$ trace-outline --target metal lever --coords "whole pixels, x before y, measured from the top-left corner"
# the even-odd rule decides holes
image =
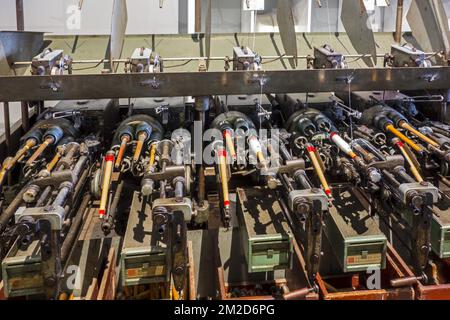
[[[418,277],[414,276],[402,278],[394,279],[390,281],[391,286],[395,288],[397,288],[411,286],[418,284],[419,281],[422,281],[427,282],[427,277],[424,273],[422,276]]]

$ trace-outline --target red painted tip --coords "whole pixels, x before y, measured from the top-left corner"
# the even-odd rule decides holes
[[[337,133],[336,132],[332,132],[330,135],[331,140],[336,134],[337,136]]]
[[[222,150],[218,152],[219,156],[221,156],[226,157],[227,155],[227,153],[225,149],[222,149]]]
[[[316,151],[315,147],[311,146],[309,147],[307,147],[308,152],[315,152]]]
[[[101,219],[105,214],[105,210],[99,210],[99,215]]]
[[[113,162],[115,158],[114,155],[106,155],[105,157],[105,161],[108,162]]]
[[[325,189],[325,193],[329,196],[331,196],[332,193],[330,189],[326,190]]]
[[[231,134],[230,130],[226,129],[228,130],[225,130],[223,134],[225,136],[223,137],[230,136],[231,138]]]
[[[228,201],[224,201],[224,205],[225,207],[229,207],[230,206],[230,202]]]
[[[396,143],[398,144],[397,145],[401,148],[405,147],[404,146],[404,144],[400,141]]]

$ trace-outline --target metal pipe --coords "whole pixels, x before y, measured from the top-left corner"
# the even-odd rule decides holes
[[[174,180],[175,182],[175,189],[174,191],[175,197],[177,200],[178,201],[182,201],[184,196],[184,184],[183,180],[185,180],[181,177],[177,178],[179,179]]]
[[[87,162],[88,158],[87,156],[81,156],[72,170],[73,176],[75,177],[73,181],[73,182],[75,185],[78,181],[80,177],[80,175],[85,166],[86,162]]]
[[[160,59],[165,62],[172,62],[195,61],[201,60],[220,61],[225,61],[226,57],[225,56],[221,57],[217,56],[211,57],[191,56],[193,57],[168,57]],[[105,59],[94,59],[90,60],[76,60],[72,61],[72,64],[91,64],[108,63],[112,62],[116,64],[121,63],[129,63],[129,59],[115,59],[111,60]],[[277,59],[281,60],[292,59],[305,60],[311,57],[307,55],[302,56],[282,55],[270,56],[272,55],[268,55],[260,57],[264,60],[273,60]],[[372,54],[350,54],[348,55],[344,55],[344,57],[351,59],[374,57]],[[19,61],[13,63],[11,67],[23,67],[31,65],[32,61]],[[427,56],[434,56],[440,53],[437,52],[429,52],[424,54]],[[376,57],[381,58],[385,56],[385,54],[377,54]]]
[[[396,167],[394,170],[395,174],[406,183],[415,183],[414,179],[410,176],[407,173],[405,168],[400,166],[401,167]]]
[[[50,193],[52,188],[51,186],[47,186],[44,190],[39,198],[36,203],[36,207],[41,207],[44,203]]]
[[[55,207],[62,206],[65,202],[70,192],[71,188],[69,185],[64,185],[63,183],[64,186],[59,190],[57,195],[54,201],[53,200],[53,204]]]
[[[399,188],[401,184],[391,173],[386,170],[382,170],[382,172],[385,177],[390,183],[394,185],[395,188]]]
[[[76,195],[80,193],[80,191],[84,185],[85,182],[88,176],[89,172],[89,170],[84,170],[73,192],[74,195]]]
[[[311,189],[312,187],[308,181],[304,170],[298,170],[294,175],[294,179],[299,186],[303,189]]]

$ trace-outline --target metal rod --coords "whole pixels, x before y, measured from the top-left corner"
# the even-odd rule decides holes
[[[399,140],[401,139],[397,139],[393,142],[397,145],[404,157],[407,161],[410,167],[410,169],[412,173],[418,182],[420,183],[424,181],[414,163],[409,155],[405,149],[404,144]]]
[[[206,60],[224,61],[228,57],[222,56],[205,57],[199,56],[194,56],[190,57],[169,57],[161,58],[162,61],[167,62],[176,62]],[[105,59],[92,59],[90,60],[73,60],[71,64],[89,64],[108,63],[112,62],[116,64],[125,63],[129,63],[130,59],[115,59],[111,60]],[[262,60],[271,60],[278,59],[282,60],[291,59],[305,60],[311,57],[308,55],[297,56],[295,57],[291,55],[276,55],[272,56],[268,55],[269,56],[261,56]],[[351,59],[372,57],[372,54],[351,54],[347,55],[343,56]],[[31,65],[32,61],[17,61],[12,64],[12,67],[22,67]],[[434,56],[439,53],[434,52],[425,53],[426,56]],[[385,54],[377,54],[376,56],[379,58],[385,57]]]
[[[195,0],[195,32],[197,33],[201,33],[201,28],[202,24],[201,22],[202,10],[201,6],[202,0]]]
[[[403,9],[404,1],[402,0],[398,0],[397,9],[396,25],[395,40],[398,43],[400,43],[402,39],[402,33],[403,13]]]
[[[83,221],[84,212],[85,212],[90,202],[91,198],[91,193],[87,192],[84,197],[82,202],[73,220],[72,225],[65,239],[61,248],[61,260],[64,262],[67,258],[70,251],[72,247],[82,221]]]
[[[419,153],[423,152],[423,148],[415,143],[400,132],[391,124],[390,124],[386,126],[386,130],[390,132],[406,143],[417,152]]]
[[[12,146],[11,145],[11,134],[10,119],[9,104],[8,102],[4,102],[3,105],[4,120],[5,136],[5,140],[7,148],[7,152],[8,156],[10,155]]]
[[[21,115],[22,127],[24,132],[28,132],[29,128],[29,113],[28,102],[21,101]]]
[[[113,228],[115,220],[115,217],[119,203],[120,199],[121,198],[124,186],[124,182],[122,180],[117,187],[109,210],[108,218],[103,222],[101,227],[102,227],[103,232],[107,233],[111,232],[112,227]]]
[[[416,129],[409,124],[404,121],[399,126],[417,136],[418,138],[427,143],[437,148],[441,147],[440,146],[438,143],[426,136]]]
[[[26,190],[26,188],[22,188],[22,190],[18,193],[14,199],[10,204],[4,211],[0,216],[0,233],[4,231],[9,221],[23,202],[23,196]]]
[[[17,30],[20,31],[24,31],[24,15],[23,0],[16,0],[16,12]]]

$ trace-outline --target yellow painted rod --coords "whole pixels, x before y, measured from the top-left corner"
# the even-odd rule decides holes
[[[10,162],[8,165],[7,170],[9,170],[16,164],[19,159],[23,157],[26,152],[35,146],[36,146],[37,143],[35,139],[30,139],[28,140],[27,140],[24,146],[17,152],[15,156]]]
[[[330,198],[332,198],[332,195],[331,190],[328,184],[320,165],[315,153],[316,150],[314,146],[310,145],[307,145],[306,147],[310,158],[313,165],[326,194]]]
[[[406,151],[404,146],[402,142],[400,141],[396,142],[396,144],[399,148],[403,155],[407,161],[410,167],[410,169],[416,180],[416,181],[420,183],[424,181],[420,174],[418,170],[415,166],[412,160]]]
[[[121,140],[121,145],[118,154],[115,164],[115,167],[116,169],[120,168],[121,164],[122,164],[123,157],[125,153],[127,145],[130,140],[130,136],[126,135],[124,135]]]
[[[111,151],[106,154],[105,159],[105,165],[103,175],[102,191],[101,195],[99,211],[99,215],[102,220],[106,214],[106,208],[108,200],[109,190],[110,186],[114,160],[114,152]]]
[[[145,140],[147,138],[147,134],[143,132],[142,132],[138,135],[138,139],[137,144],[133,158],[133,161],[136,162],[138,161],[142,151]]]
[[[425,142],[435,147],[439,148],[440,146],[439,144],[430,138],[426,136],[416,129],[406,122],[403,121],[400,125],[403,129],[407,130],[415,135],[420,139]]]
[[[218,149],[219,167],[223,196],[223,203],[225,208],[228,209],[230,208],[229,193],[228,184],[227,171],[226,156],[226,152],[225,148],[221,147]]]
[[[236,153],[234,145],[234,143],[231,131],[229,130],[225,130],[223,134],[225,138],[227,147],[231,157],[233,160],[233,162],[236,158]]]
[[[51,172],[54,168],[58,162],[61,158],[62,156],[61,152],[58,151],[55,155],[53,159],[51,161],[47,166],[46,168],[48,172]]]
[[[29,165],[31,165],[35,160],[36,162],[37,158],[41,156],[41,155],[49,145],[53,143],[54,141],[53,137],[49,137],[45,139],[45,140],[38,148],[35,152],[28,160],[26,164]]]
[[[155,162],[155,158],[157,146],[157,143],[153,143],[151,146],[150,153],[150,157],[149,164],[151,168],[153,166]]]
[[[411,148],[420,153],[423,152],[423,148],[415,143],[410,139],[404,135],[399,131],[391,124],[390,124],[386,126],[386,130],[387,130],[396,136],[404,142],[408,144]]]

